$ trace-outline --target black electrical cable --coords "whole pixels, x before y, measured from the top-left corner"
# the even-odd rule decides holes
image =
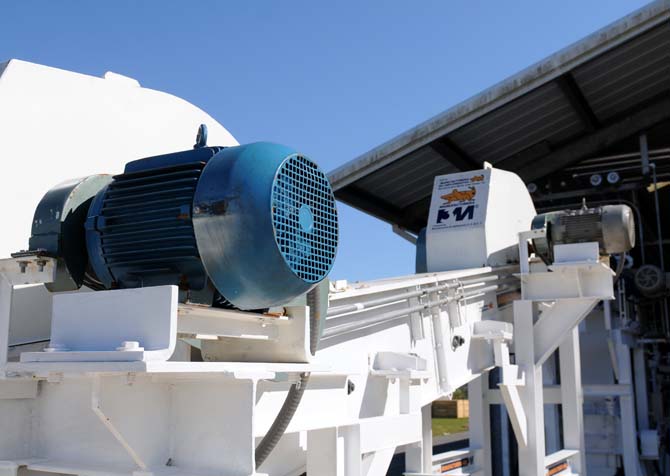
[[[310,373],[301,373],[299,383],[292,385],[283,404],[272,425],[255,450],[255,463],[257,469],[263,463],[273,450],[283,435],[297,409],[309,379]]]
[[[537,248],[532,241],[529,244],[532,253],[533,253],[541,259],[545,265],[550,266],[551,264],[550,260],[549,259],[546,255],[539,252]]]
[[[617,255],[619,257],[616,270],[615,269],[614,284],[616,285],[623,271],[625,264],[625,257],[626,257],[625,253],[621,253]]]
[[[94,277],[87,271],[85,271],[83,279],[83,285],[93,290],[98,291],[106,289],[103,283],[102,283]]]
[[[318,285],[307,294],[307,304],[310,309],[310,353],[315,356],[320,338],[321,317],[321,302],[322,298],[321,293],[322,289],[321,285]]]
[[[255,453],[255,463],[257,469],[267,459],[280,440],[293,417],[298,407],[310,377],[310,373],[306,372],[300,374],[300,381],[291,386],[284,402],[273,423],[268,431],[256,448]],[[307,303],[310,309],[310,319],[309,323],[310,337],[310,351],[314,356],[318,346],[321,315],[320,308],[320,294],[321,286],[318,285],[307,294]]]

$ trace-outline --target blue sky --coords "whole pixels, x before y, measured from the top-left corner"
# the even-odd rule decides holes
[[[60,1],[2,0],[0,7],[0,61],[16,58],[94,75],[112,71],[138,79],[143,86],[173,93],[201,107],[222,123],[241,143],[269,140],[293,146],[317,161],[327,172],[421,122],[647,3],[633,0],[564,0],[560,2],[529,0],[485,1],[266,1]],[[340,204],[341,246],[332,277],[356,280],[413,273],[414,247],[392,233],[389,226]]]

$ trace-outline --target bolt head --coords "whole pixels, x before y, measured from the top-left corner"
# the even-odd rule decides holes
[[[122,342],[120,347],[117,347],[116,351],[139,351],[143,350],[138,341],[126,341]]]

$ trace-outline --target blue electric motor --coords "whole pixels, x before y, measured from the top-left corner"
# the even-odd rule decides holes
[[[334,262],[338,241],[338,226],[334,195],[326,176],[314,162],[290,148],[272,143],[254,143],[235,147],[206,147],[133,161],[127,164],[123,174],[99,182],[103,184],[87,204],[88,210],[83,224],[87,256],[61,257],[65,268],[82,269],[82,260],[87,260],[86,271],[69,280],[98,289],[128,288],[169,284],[176,284],[195,301],[244,309],[260,309],[283,304],[308,291],[327,276]],[[53,226],[45,232],[44,220],[38,218],[39,210],[49,208],[41,203],[36,212],[31,243],[47,244],[45,254],[58,255],[57,250],[50,250],[48,245]],[[61,243],[71,238],[61,234],[52,243]],[[71,196],[81,187],[74,183]],[[43,200],[48,202],[49,192]]]

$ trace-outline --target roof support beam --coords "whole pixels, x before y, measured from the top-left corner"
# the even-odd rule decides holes
[[[431,199],[432,197],[429,195],[414,202],[405,207],[402,211],[402,216],[405,223],[405,227],[412,232],[418,233],[427,223]]]
[[[567,145],[552,152],[521,168],[516,172],[526,181],[532,181],[550,174],[578,162],[585,157],[603,150],[632,135],[649,128],[665,120],[670,119],[670,97],[666,93],[662,97],[656,98],[646,107],[583,137],[574,141]],[[507,168],[504,161],[496,165],[502,168]]]
[[[574,78],[572,74],[568,72],[556,78],[558,86],[566,97],[586,127],[587,131],[592,132],[600,127],[600,122],[591,108]]]
[[[334,192],[337,199],[367,214],[370,214],[389,223],[404,226],[404,224],[398,223],[398,219],[401,215],[401,210],[397,207],[353,185],[349,185]]]
[[[543,140],[503,160],[503,162],[496,164],[496,167],[500,167],[512,171],[516,171],[540,158],[545,156],[551,152],[551,146],[547,140]]]
[[[431,148],[459,170],[464,171],[481,168],[481,164],[477,163],[474,159],[470,157],[451,140],[446,135],[430,143],[429,146]]]

